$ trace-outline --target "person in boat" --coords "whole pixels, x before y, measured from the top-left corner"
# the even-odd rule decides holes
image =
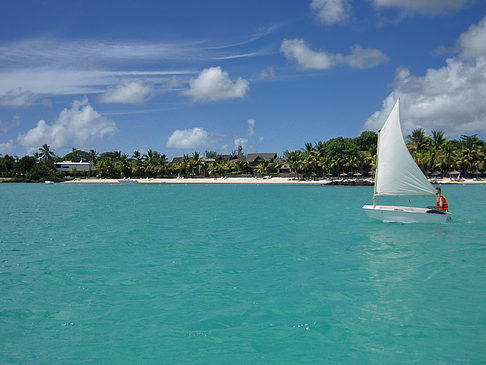
[[[427,208],[441,211],[448,211],[448,203],[446,198],[442,195],[440,186],[436,188],[437,200],[437,205],[435,206],[430,206]]]

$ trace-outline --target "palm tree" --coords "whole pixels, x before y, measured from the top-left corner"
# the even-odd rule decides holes
[[[465,143],[462,149],[458,150],[456,155],[457,159],[457,164],[463,171],[465,173],[472,170],[479,170],[480,166],[482,166],[484,162],[485,155],[479,146],[479,138],[478,141],[467,141],[473,143]]]
[[[130,158],[130,162],[132,170],[132,175],[137,176],[142,176],[143,174],[143,163],[142,156],[140,152],[141,151],[136,150],[135,152],[134,150],[132,157]]]
[[[286,162],[289,166],[291,171],[291,173],[293,169],[296,179],[298,176],[299,167],[301,151],[285,151],[284,154],[286,161]]]
[[[91,164],[96,165],[99,156],[95,149],[90,149],[90,151],[88,153],[88,162],[93,163]]]
[[[309,152],[309,153],[314,151],[314,149],[312,143],[308,142],[306,144],[305,142],[305,146],[303,150],[303,151],[308,152]]]
[[[432,133],[432,143],[435,147],[439,148],[443,145],[446,140],[444,131],[438,130],[433,130]]]
[[[408,144],[407,144],[409,149],[412,154],[420,152],[428,147],[430,143],[430,137],[426,136],[425,134],[425,130],[421,128],[415,128],[412,132],[412,134],[407,136],[409,140]]]
[[[197,175],[200,175],[201,173],[201,169],[202,161],[199,154],[200,153],[194,152],[192,157],[191,158],[191,173],[195,174],[194,173],[194,170],[196,167],[197,171]]]
[[[269,161],[262,159],[261,160],[260,159],[255,167],[255,171],[260,175],[267,175],[269,170]]]
[[[43,144],[39,149],[39,156],[40,160],[47,160],[51,159],[55,156],[54,151],[50,149],[50,148],[47,144]]]

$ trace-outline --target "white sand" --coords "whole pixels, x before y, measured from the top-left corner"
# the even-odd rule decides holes
[[[159,183],[184,184],[288,184],[311,185],[317,185],[326,184],[332,182],[328,179],[310,180],[294,180],[290,178],[277,177],[267,178],[241,177],[228,177],[226,178],[174,178],[132,179],[129,181],[135,181],[139,183],[155,184]],[[486,180],[475,181],[472,179],[466,179],[459,182],[450,180],[448,177],[443,179],[435,179],[431,181],[435,184],[486,184]],[[65,183],[119,183],[119,179],[76,179]]]

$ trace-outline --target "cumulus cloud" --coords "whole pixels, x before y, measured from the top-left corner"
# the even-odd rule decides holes
[[[429,131],[434,130],[444,130],[452,136],[456,136],[469,133],[486,132],[486,54],[482,51],[484,46],[479,40],[483,38],[486,31],[485,18],[483,18],[478,25],[471,26],[468,31],[461,35],[458,42],[462,49],[457,57],[448,58],[445,65],[437,69],[428,69],[423,77],[415,76],[411,74],[408,68],[402,67],[397,70],[393,85],[394,89],[383,102],[382,109],[370,116],[364,125],[364,128],[377,130],[381,127],[399,96],[401,100],[401,108],[402,124],[406,134],[418,126]]]
[[[240,77],[235,81],[231,80],[228,73],[222,71],[221,66],[204,69],[194,80],[194,78],[189,81],[190,88],[182,93],[189,97],[194,101],[216,101],[234,98],[243,98],[249,90],[249,82]]]
[[[377,130],[381,127],[392,108],[394,103],[399,96],[401,100],[401,117],[406,134],[418,126],[428,131],[435,130],[444,130],[452,136],[482,131],[486,133],[486,70],[486,57],[481,57],[471,62],[467,62],[456,58],[447,59],[445,67],[437,69],[428,69],[424,77],[412,76],[407,68],[402,68],[397,71],[394,83],[394,90],[383,102],[382,110],[375,112],[366,122],[363,128]]]
[[[288,60],[296,62],[298,66],[305,70],[326,70],[340,64],[345,64],[352,68],[359,69],[372,68],[388,61],[388,57],[383,53],[377,49],[371,48],[363,48],[359,45],[352,46],[350,55],[344,55],[339,53],[335,54],[318,51],[314,51],[307,45],[303,39],[285,39],[281,45],[281,50]]]
[[[357,45],[353,45],[351,48],[351,54],[343,57],[343,61],[350,67],[354,69],[358,69],[371,68],[375,67],[388,61],[388,57],[383,53],[377,49],[373,48],[364,49]]]
[[[471,25],[468,31],[462,34],[459,39],[458,43],[462,50],[461,55],[464,58],[471,58],[481,56],[486,56],[486,17],[480,21],[478,25]]]
[[[32,105],[37,99],[35,94],[29,90],[24,90],[21,88],[17,88],[6,91],[3,95],[0,95],[0,106],[9,107],[24,107]]]
[[[14,146],[15,148],[14,141],[10,139],[9,141],[2,143],[0,143],[0,155],[11,154],[14,152]]]
[[[208,148],[212,147],[220,140],[221,136],[211,132],[208,132],[202,128],[192,128],[194,129],[179,130],[175,130],[169,138],[165,146],[169,148],[184,149],[191,149]]]
[[[251,138],[254,134],[254,130],[256,122],[256,120],[254,119],[248,119],[248,134]]]
[[[337,23],[342,23],[348,20],[352,9],[350,4],[348,0],[313,0],[310,5],[310,7],[315,13],[317,17],[323,24],[327,25],[331,25]]]
[[[71,108],[62,110],[58,118],[51,124],[48,123],[44,120],[40,120],[35,127],[31,129],[25,134],[18,135],[18,142],[22,145],[28,147],[37,147],[45,143],[55,148],[59,148],[76,145],[81,146],[91,140],[102,138],[108,135],[114,134],[117,130],[115,122],[104,117],[94,110],[88,103],[88,99],[86,97],[79,101],[74,101]]]
[[[154,88],[153,84],[139,80],[122,79],[117,85],[110,87],[103,93],[98,98],[100,102],[107,103],[112,103],[131,104],[140,105],[145,103],[154,96]]]
[[[469,0],[373,0],[373,3],[376,9],[391,8],[396,8],[402,11],[407,15],[419,14],[428,15],[433,15],[460,10]]]
[[[281,51],[289,61],[295,61],[298,65],[304,69],[321,70],[330,69],[336,62],[336,56],[332,54],[323,52],[318,52],[314,51],[307,45],[303,39],[284,39],[281,45]]]
[[[234,144],[236,147],[241,146],[244,148],[245,148],[248,143],[248,139],[246,138],[237,138],[234,140]]]

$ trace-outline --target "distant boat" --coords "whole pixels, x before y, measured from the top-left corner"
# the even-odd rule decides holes
[[[47,180],[46,179],[45,184],[54,184],[54,182],[52,181]]]
[[[137,180],[133,180],[129,178],[126,178],[122,179],[118,179],[118,182],[124,184],[134,184],[139,182]]]
[[[376,205],[376,196],[435,196],[435,190],[413,159],[408,150],[401,130],[399,112],[399,99],[395,105],[378,135],[377,158],[373,198],[373,205],[364,205],[363,208],[369,217],[387,222],[416,223],[442,223],[451,220],[451,213],[433,209],[415,207],[399,206]]]

